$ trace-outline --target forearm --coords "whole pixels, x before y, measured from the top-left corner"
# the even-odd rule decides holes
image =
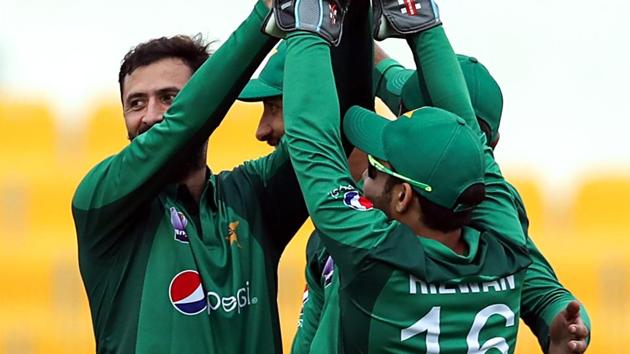
[[[348,263],[357,264],[367,254],[367,250],[384,235],[384,230],[374,230],[379,227],[386,227],[382,213],[372,210],[362,212],[351,209],[344,198],[349,192],[358,198],[358,193],[348,169],[347,161],[341,146],[339,110],[327,45],[324,41],[311,35],[297,33],[289,37],[285,71],[284,89],[285,129],[292,163],[310,215],[327,249],[334,258],[341,257],[349,259]],[[345,263],[341,260],[336,263],[343,271]],[[384,224],[379,224],[377,220],[382,220]],[[311,80],[315,76],[319,80]]]
[[[571,301],[577,300],[569,291],[560,284],[551,266],[540,252],[532,241],[528,239],[527,246],[530,252],[532,263],[528,269],[524,284],[522,296],[521,316],[526,324],[537,338],[543,351],[546,353],[549,345],[549,329],[552,322],[557,315],[566,308]],[[590,331],[590,320],[586,310],[583,305],[580,310],[581,316],[585,324]]]
[[[431,106],[444,109],[456,114],[465,120],[468,125],[476,131],[480,131],[470,99],[462,71],[457,58],[442,26],[438,26],[431,29],[409,37],[408,41],[413,53],[417,68],[420,87],[426,87],[426,91]]]
[[[474,210],[472,224],[476,228],[483,230],[490,230],[521,245],[525,245],[525,239],[510,191],[493,156],[493,152],[486,144],[485,136],[480,129],[470,99],[461,67],[444,31],[441,25],[413,36],[408,39],[409,44],[412,49],[417,66],[419,83],[420,87],[425,87],[432,106],[444,109],[454,113],[463,118],[470,127],[476,131],[484,150],[485,172],[484,176],[486,197]]]
[[[373,84],[375,91],[375,95],[381,99],[386,104],[390,111],[396,115],[402,114],[402,103],[401,90],[403,85],[402,82],[406,82],[410,76],[410,70],[406,69],[395,60],[390,58],[386,58],[375,65],[373,75]]]

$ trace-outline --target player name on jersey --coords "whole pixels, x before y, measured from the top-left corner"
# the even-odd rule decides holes
[[[479,293],[498,292],[514,290],[516,287],[514,274],[509,276],[492,281],[477,283],[465,283],[448,285],[442,284],[431,284],[410,275],[409,286],[409,294],[433,295],[438,294],[442,295],[455,294],[470,294]]]

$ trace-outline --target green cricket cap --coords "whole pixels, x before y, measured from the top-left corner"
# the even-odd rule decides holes
[[[282,41],[276,48],[274,53],[269,58],[266,65],[261,71],[258,78],[250,80],[239,96],[238,99],[242,101],[251,102],[261,101],[267,98],[282,95],[283,80],[283,76],[286,53],[286,42]]]
[[[503,98],[501,90],[498,84],[494,79],[485,66],[479,62],[476,58],[463,55],[457,55],[458,60],[462,69],[476,116],[483,121],[489,126],[491,133],[488,143],[496,141],[501,120],[503,105]],[[417,98],[421,97],[419,82],[416,74],[409,80],[407,80],[401,90],[401,97],[406,110],[411,110],[417,108],[423,103]]]
[[[395,120],[391,121],[373,112],[354,105],[345,115],[343,125],[345,135],[355,147],[377,158],[390,163],[395,172],[413,180],[429,185],[430,192],[417,186],[411,186],[421,195],[437,205],[456,211],[469,209],[473,205],[462,205],[457,202],[460,195],[469,187],[475,184],[484,183],[484,163],[483,148],[477,136],[464,120],[453,113],[434,107],[424,107],[408,113]]]

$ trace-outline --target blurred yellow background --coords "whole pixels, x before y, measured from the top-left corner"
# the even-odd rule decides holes
[[[65,125],[52,112],[49,102],[0,95],[0,320],[0,353],[91,353],[95,348],[87,300],[78,271],[77,250],[70,205],[74,189],[84,174],[96,163],[127,144],[121,109],[116,99],[107,99],[95,105],[81,127]],[[545,191],[534,173],[503,163],[504,173],[523,195],[531,220],[530,234],[554,267],[560,279],[583,303],[590,313],[594,330],[590,353],[630,353],[624,341],[630,334],[630,198],[630,174],[628,170],[593,168],[592,173],[584,174],[570,194]],[[209,165],[216,172],[233,167],[245,160],[255,158],[269,152],[270,148],[253,137],[262,106],[255,104],[236,104],[210,140]],[[298,317],[304,286],[305,242],[313,226],[307,222],[283,255],[279,273],[279,301],[285,349],[288,353]],[[540,352],[536,341],[527,328],[522,324],[517,351],[522,354]]]

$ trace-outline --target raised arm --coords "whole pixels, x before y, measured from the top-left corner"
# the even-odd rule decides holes
[[[452,112],[464,119],[468,125],[476,131],[485,149],[485,167],[486,173],[484,177],[486,188],[486,199],[478,205],[473,214],[473,225],[478,228],[486,230],[491,230],[521,245],[525,245],[525,239],[509,189],[494,158],[492,149],[486,143],[486,137],[479,127],[460,65],[442,27],[440,26],[408,38],[417,66],[419,80],[424,80],[432,105]]]
[[[250,15],[221,47],[201,66],[178,95],[164,116],[164,120],[133,140],[125,149],[97,165],[83,180],[77,190],[72,203],[79,238],[88,234],[94,245],[99,244],[105,252],[116,240],[102,240],[113,235],[124,236],[124,232],[120,232],[125,223],[136,211],[139,206],[155,197],[157,192],[171,179],[178,161],[204,142],[219,124],[242,88],[275,41],[260,32],[260,27],[269,9],[260,0]]]

